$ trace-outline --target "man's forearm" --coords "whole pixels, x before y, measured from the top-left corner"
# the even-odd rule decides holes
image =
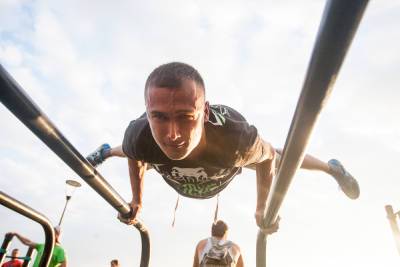
[[[198,251],[198,245],[195,250],[194,260],[193,263],[193,267],[199,267],[199,263],[198,254],[197,249]]]
[[[257,187],[257,210],[263,210],[265,207],[266,202],[270,189],[272,181],[274,175],[275,165],[275,159],[273,158],[264,161],[256,165]]]
[[[242,255],[240,255],[236,266],[239,267],[244,267],[244,263]]]
[[[17,233],[13,233],[23,244],[27,246],[33,247],[37,244],[33,242],[27,238],[22,236],[21,235]]]
[[[146,170],[146,163],[130,159],[128,161],[129,167],[129,171],[131,186],[132,196],[132,200],[131,204],[140,207],[142,206],[142,201],[144,174]]]

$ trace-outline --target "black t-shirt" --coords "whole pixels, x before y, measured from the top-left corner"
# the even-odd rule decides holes
[[[152,135],[148,120],[145,114],[130,123],[125,133],[122,147],[125,154],[130,158],[149,163],[164,179],[173,188],[180,194],[187,197],[204,199],[213,197],[226,187],[236,174],[240,173],[242,167],[255,162],[262,158],[265,152],[262,140],[258,135],[257,130],[254,126],[248,124],[244,117],[240,113],[229,107],[221,105],[211,105],[209,120],[205,125],[206,137],[206,150],[195,160],[171,160],[165,155],[156,143]]]

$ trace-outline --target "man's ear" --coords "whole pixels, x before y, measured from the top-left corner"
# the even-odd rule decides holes
[[[206,101],[204,107],[204,123],[205,123],[209,121],[209,116],[210,110],[209,103],[210,102]]]

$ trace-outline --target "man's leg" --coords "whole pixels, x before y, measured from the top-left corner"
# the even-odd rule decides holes
[[[126,157],[122,149],[122,146],[118,146],[113,148],[111,148],[109,144],[103,144],[85,158],[95,167],[99,165],[106,159],[109,157],[117,156],[118,157]]]
[[[306,154],[301,165],[302,169],[322,171],[330,175],[335,178],[343,192],[351,199],[357,199],[360,193],[359,186],[357,182],[354,178],[344,167],[338,160],[334,159],[329,160],[328,162],[324,162],[308,154]],[[276,151],[280,157],[282,153],[282,149],[276,149]]]
[[[311,170],[322,171],[328,174],[331,174],[330,169],[328,163],[322,161],[308,154],[306,154],[301,165],[301,168],[304,169]],[[280,157],[282,154],[282,149],[276,149],[276,151],[279,155]]]
[[[114,156],[121,157],[125,158],[126,156],[122,149],[122,146],[117,146],[115,147],[114,147],[109,150],[109,154],[105,157],[107,158],[108,157]]]

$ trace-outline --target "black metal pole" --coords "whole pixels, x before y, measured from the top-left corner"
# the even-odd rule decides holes
[[[13,236],[10,234],[5,234],[4,239],[2,245],[0,249],[0,266],[1,266],[3,261],[6,256],[8,247],[12,240]]]
[[[263,227],[271,226],[276,219],[281,205],[294,175],[303,160],[307,144],[318,117],[330,94],[347,51],[353,38],[369,0],[332,0],[327,2],[310,62],[302,90],[286,141],[282,158],[278,171],[267,200],[266,209],[264,214]],[[266,236],[259,230],[257,241],[256,267],[266,267]]]
[[[129,216],[131,212],[131,207],[111,186],[101,175],[72,145],[22,89],[19,85],[7,72],[0,64],[0,99],[3,104],[23,123],[56,154],[73,170],[114,208],[124,216]],[[142,222],[138,220],[134,226],[139,230],[141,237],[142,244],[141,267],[147,267],[149,263],[150,253],[150,240],[148,231]]]
[[[59,221],[58,226],[62,226],[61,225],[65,212],[70,199],[71,199],[71,196],[66,196],[66,202],[62,213]]]
[[[45,216],[26,205],[7,195],[4,192],[0,191],[0,204],[38,223],[43,227],[45,235],[45,244],[43,254],[40,261],[39,266],[42,267],[47,267],[50,261],[54,246],[55,242],[55,236],[53,227],[50,222]]]
[[[28,267],[30,260],[31,262],[33,251],[35,250],[31,247],[29,247],[27,253],[26,252],[25,258],[23,262],[22,267]]]
[[[396,215],[393,210],[393,207],[390,205],[386,205],[385,208],[387,215],[391,228],[395,242],[398,253],[400,254],[400,232],[399,227],[396,220]]]

